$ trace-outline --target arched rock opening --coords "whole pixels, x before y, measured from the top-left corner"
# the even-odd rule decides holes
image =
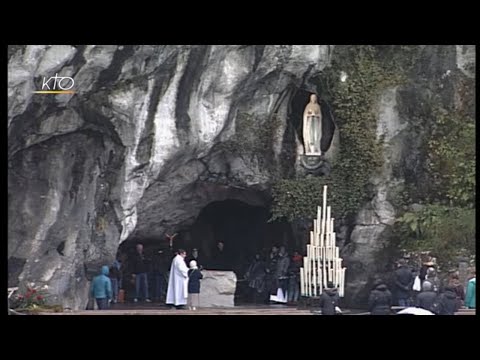
[[[257,252],[267,257],[273,245],[285,246],[290,255],[298,246],[291,225],[286,222],[268,222],[271,215],[268,207],[257,204],[253,205],[241,200],[228,198],[223,200],[216,200],[209,203],[200,210],[198,216],[191,223],[180,225],[176,228],[177,235],[174,239],[171,249],[169,241],[164,234],[146,237],[132,236],[120,245],[119,251],[127,265],[126,278],[130,280],[132,270],[128,268],[129,259],[134,257],[136,244],[141,242],[144,246],[144,252],[147,258],[156,261],[161,260],[165,269],[169,268],[175,250],[181,248],[187,250],[187,259],[191,255],[193,247],[198,249],[202,265],[205,269],[214,269],[214,256],[217,244],[220,240],[224,245],[227,269],[235,272],[238,280],[237,287],[237,298],[243,298],[247,291],[242,281],[250,263]],[[127,283],[124,287],[127,291],[126,295],[127,301],[133,299],[134,286]],[[150,293],[155,293],[155,282],[149,280]]]
[[[229,267],[239,275],[243,275],[252,257],[257,253],[267,254],[273,245],[282,245],[289,249],[293,249],[296,244],[289,224],[280,222],[269,223],[270,214],[268,208],[260,206],[253,206],[241,201],[228,199],[223,201],[216,201],[209,204],[202,210],[193,225],[188,229],[182,232],[183,238],[180,244],[188,250],[196,247],[207,262],[211,261],[217,244],[220,240],[224,243],[226,255],[228,259]]]
[[[265,257],[273,246],[285,246],[290,253],[298,247],[290,224],[286,222],[269,222],[270,214],[268,206],[252,205],[236,199],[227,199],[209,203],[202,209],[192,224],[179,226],[177,231],[178,235],[174,238],[171,250],[175,251],[180,248],[184,248],[189,256],[193,248],[197,248],[205,262],[204,267],[208,268],[212,261],[217,243],[221,241],[225,246],[225,250],[228,260],[229,268],[242,277],[255,253],[262,253]],[[120,245],[119,252],[129,255],[134,254],[136,243],[142,243],[147,256],[152,256],[160,251],[170,251],[170,244],[166,236],[159,235],[146,237],[132,236]]]

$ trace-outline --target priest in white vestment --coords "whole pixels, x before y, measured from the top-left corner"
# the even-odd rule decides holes
[[[169,305],[173,305],[177,307],[184,306],[187,304],[188,292],[188,268],[185,262],[186,253],[185,250],[179,250],[177,255],[174,258],[171,265],[168,286],[166,304]]]

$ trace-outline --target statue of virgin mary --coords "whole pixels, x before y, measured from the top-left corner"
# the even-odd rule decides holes
[[[303,129],[304,151],[305,155],[310,156],[321,156],[321,148],[320,148],[322,133],[322,117],[321,110],[320,106],[317,101],[317,97],[315,94],[311,94],[310,101],[305,108],[303,116]]]

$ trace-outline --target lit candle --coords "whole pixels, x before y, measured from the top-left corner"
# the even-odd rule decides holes
[[[320,259],[318,256],[316,258],[315,269],[317,280],[317,290],[318,294],[321,294],[321,275],[320,271],[319,271],[321,267],[320,264]],[[317,256],[318,254],[318,247],[317,249]]]
[[[309,290],[310,278],[310,262],[308,258],[308,261],[305,267],[305,282],[306,286],[305,293],[306,291],[306,296],[309,296],[310,294]]]
[[[326,281],[327,283],[326,276],[326,249],[324,246],[323,251],[324,249],[323,264],[322,268],[323,278],[323,282],[324,288],[326,285]]]
[[[332,208],[329,204],[329,206],[327,206],[327,225],[330,230],[330,225],[332,225]]]
[[[327,219],[326,217],[327,225],[327,236],[328,234],[327,241],[327,246],[331,246],[330,242],[330,238],[331,228],[330,230],[331,224],[331,207],[329,206],[327,206]]]
[[[304,263],[303,261],[304,266],[305,276],[306,278],[306,273],[308,266],[308,257],[304,257]]]
[[[325,229],[326,211],[327,191],[327,186],[325,185],[323,189],[323,197],[322,216],[322,227],[321,229],[323,235],[325,233]]]
[[[340,285],[341,273],[341,259],[339,259],[338,258],[337,263],[338,279],[339,280],[337,280]]]
[[[317,224],[320,225],[321,219],[321,207],[319,206],[317,206]]]
[[[301,290],[300,288],[301,294],[301,296],[303,296],[305,295],[304,288],[304,269],[302,266],[300,269],[300,284]]]
[[[336,286],[337,286],[338,272],[338,270],[336,266],[336,262],[334,262],[333,265],[333,281],[335,285]]]
[[[309,259],[311,258],[308,258],[307,267],[307,272],[306,276],[307,280],[306,282],[307,286],[306,292],[307,296],[310,296],[311,294],[311,274],[310,263]]]
[[[343,273],[342,271],[340,279],[341,283],[340,290],[340,296],[343,297],[344,293],[344,280],[342,275]]]

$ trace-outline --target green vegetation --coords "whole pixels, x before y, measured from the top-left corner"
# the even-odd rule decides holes
[[[429,181],[429,190],[424,202],[424,207],[421,211],[404,213],[399,217],[396,230],[401,238],[401,244],[410,250],[433,250],[438,256],[441,262],[450,262],[463,249],[470,253],[475,252],[475,188],[476,184],[475,171],[476,162],[475,145],[474,92],[474,79],[460,79],[458,91],[461,97],[461,101],[454,110],[448,110],[438,105],[441,102],[437,99],[431,106],[430,113],[432,127],[427,142],[427,149],[426,170]]]
[[[338,158],[335,162],[330,176],[321,178],[282,179],[273,186],[273,194],[272,219],[285,217],[290,220],[313,217],[321,200],[323,184],[328,184],[333,214],[337,218],[342,218],[356,213],[362,204],[368,197],[368,187],[370,178],[382,163],[382,141],[376,137],[376,106],[381,92],[388,87],[400,84],[405,80],[405,72],[412,66],[401,60],[401,66],[392,66],[392,62],[380,61],[383,49],[379,49],[374,46],[347,46],[338,50],[338,54],[332,63],[332,67],[327,69],[320,80],[318,91],[322,98],[332,104],[337,122],[341,145]],[[341,70],[349,76],[345,82],[339,81]]]
[[[433,204],[428,204],[421,211],[415,212],[412,211],[404,213],[397,221],[396,230],[403,239],[402,244],[407,250],[420,251],[428,250],[433,251],[442,263],[453,260],[460,250],[464,249],[471,253],[475,248],[475,209],[459,207],[455,207]]]
[[[432,193],[429,201],[453,206],[473,207],[475,202],[476,169],[475,138],[475,123],[473,118],[464,114],[456,114],[440,108],[436,108],[432,111],[436,121],[428,143],[428,157],[427,161],[428,171],[432,181]]]

